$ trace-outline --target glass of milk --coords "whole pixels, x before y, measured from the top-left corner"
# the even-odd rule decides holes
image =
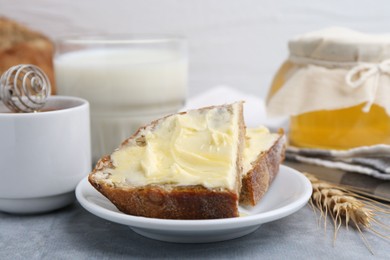
[[[57,90],[58,95],[64,95],[81,97],[90,101],[91,121],[92,155],[95,162],[104,155],[112,153],[125,139],[129,137],[142,125],[169,114],[177,112],[184,105],[187,92],[188,62],[186,41],[183,37],[154,35],[128,35],[124,36],[86,36],[63,38],[57,41],[54,61]]]

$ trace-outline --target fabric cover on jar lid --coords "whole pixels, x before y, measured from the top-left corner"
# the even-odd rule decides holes
[[[333,27],[322,30],[305,34],[292,39],[289,43],[290,56],[286,62],[292,65],[283,73],[284,84],[278,91],[267,100],[267,111],[269,115],[274,116],[297,115],[312,111],[341,109],[358,105],[364,103],[363,111],[368,112],[374,103],[384,108],[390,116],[390,34],[377,35],[360,33],[346,28]]]

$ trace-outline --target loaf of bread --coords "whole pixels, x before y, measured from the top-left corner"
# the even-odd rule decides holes
[[[40,33],[33,31],[26,27],[16,22],[4,17],[0,17],[0,75],[14,65],[23,64],[32,64],[39,67],[47,74],[52,86],[52,94],[56,93],[55,92],[54,75],[52,58],[53,60],[54,47],[51,41],[47,37]]]
[[[123,142],[121,146],[109,156],[102,157],[89,177],[89,182],[106,197],[121,211],[128,214],[147,217],[170,219],[206,219],[239,217],[238,206],[239,202],[246,205],[255,205],[262,197],[277,173],[284,154],[285,139],[283,134],[272,134],[264,127],[245,130],[242,112],[242,102],[227,105],[203,108],[162,118],[140,129],[132,136]]]

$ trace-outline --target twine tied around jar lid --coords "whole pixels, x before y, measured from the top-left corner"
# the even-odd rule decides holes
[[[313,111],[339,109],[355,106],[364,103],[363,112],[369,112],[371,107],[374,103],[384,108],[390,116],[390,104],[386,98],[390,96],[390,35],[369,35],[342,28],[329,28],[327,29],[298,36],[289,42],[290,55],[275,77],[274,82],[283,79],[283,84],[277,92],[269,96],[267,102],[267,111],[269,115],[276,116],[297,115]]]
[[[363,63],[356,66],[349,70],[345,78],[347,84],[353,88],[356,88],[360,86],[370,78],[375,77],[374,83],[372,85],[371,90],[368,101],[362,110],[368,113],[371,107],[374,102],[379,82],[379,75],[385,73],[390,75],[390,59],[381,62],[377,64]]]

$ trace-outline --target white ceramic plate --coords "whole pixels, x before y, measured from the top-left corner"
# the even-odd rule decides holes
[[[205,220],[170,220],[140,217],[129,215],[122,213],[107,199],[91,186],[86,178],[79,183],[76,189],[76,196],[81,205],[91,213],[104,219],[129,226],[134,231],[139,234],[149,238],[170,242],[189,243],[201,243],[221,241],[240,237],[250,233],[259,228],[261,224],[276,220],[292,214],[304,206],[310,198],[312,192],[312,188],[308,179],[296,170],[281,165],[279,173],[275,179],[269,190],[258,205],[252,208],[246,208],[240,207],[240,211],[244,216],[236,218],[232,218]]]

